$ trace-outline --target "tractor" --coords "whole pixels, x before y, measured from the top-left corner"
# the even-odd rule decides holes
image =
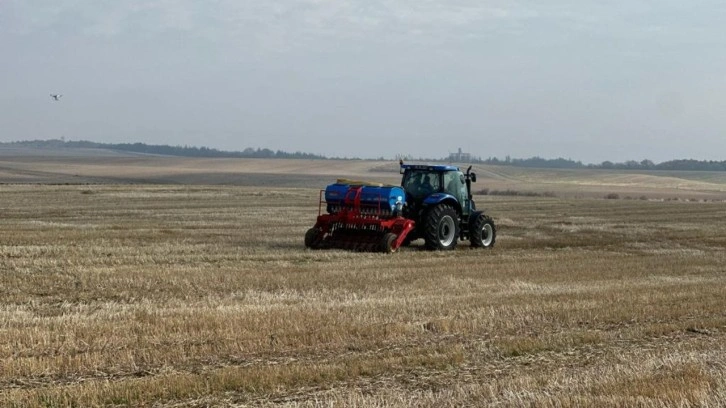
[[[409,165],[401,163],[402,186],[406,194],[406,204],[403,208],[403,217],[415,220],[415,228],[407,236],[403,243],[405,245],[416,239],[424,238],[426,248],[434,250],[449,250],[455,248],[459,239],[468,240],[473,248],[492,248],[496,238],[496,229],[493,220],[481,211],[477,211],[472,197],[471,184],[476,181],[476,174],[471,172],[471,165],[464,174],[458,167],[443,165]]]
[[[385,186],[379,183],[359,182],[340,179],[320,192],[319,214],[315,225],[306,232],[305,246],[312,249],[337,248],[365,251],[395,252],[399,247],[408,245],[414,240],[423,239],[428,250],[451,250],[455,248],[459,240],[469,240],[473,248],[492,248],[495,242],[496,230],[493,220],[482,212],[476,210],[471,191],[471,183],[476,182],[476,174],[471,172],[471,165],[464,174],[458,167],[446,165],[405,164],[401,160],[399,169],[402,176],[401,186]]]

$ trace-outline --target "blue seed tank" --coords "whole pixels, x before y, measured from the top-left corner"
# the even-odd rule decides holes
[[[397,186],[365,185],[361,183],[343,181],[339,180],[338,182],[328,185],[325,190],[325,200],[327,204],[327,211],[330,213],[337,213],[345,204],[346,199],[352,207],[356,194],[356,189],[362,186],[360,197],[360,212],[365,213],[386,215],[399,214],[405,203],[405,193],[402,187]]]

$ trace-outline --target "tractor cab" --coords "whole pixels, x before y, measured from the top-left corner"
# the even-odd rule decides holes
[[[474,208],[470,193],[470,184],[476,177],[474,173],[464,173],[457,167],[445,165],[411,165],[401,164],[401,171],[403,175],[402,185],[407,197],[407,201],[412,208],[420,209],[428,205],[438,204],[446,199],[462,216],[468,216]]]

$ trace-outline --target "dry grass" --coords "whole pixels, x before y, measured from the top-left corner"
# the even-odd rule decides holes
[[[479,196],[479,207],[486,207],[498,222],[500,234],[494,251],[474,251],[464,246],[450,253],[428,253],[415,246],[393,255],[305,250],[301,238],[317,214],[317,191],[310,189],[190,186],[16,186],[0,186],[2,214],[0,230],[0,405],[24,407],[59,406],[230,406],[235,405],[330,406],[451,406],[474,405],[527,406],[720,406],[726,399],[726,296],[726,237],[721,226],[726,212],[726,203]]]

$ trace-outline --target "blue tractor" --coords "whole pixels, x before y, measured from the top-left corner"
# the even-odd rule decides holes
[[[342,179],[321,191],[317,221],[305,234],[305,246],[312,249],[337,248],[364,251],[394,252],[400,247],[422,238],[428,250],[450,250],[455,248],[459,240],[469,240],[473,248],[492,248],[495,242],[496,230],[493,220],[482,212],[476,210],[471,191],[471,183],[476,181],[476,175],[471,172],[471,166],[464,174],[458,167],[442,165],[413,165],[400,162],[400,171],[403,177],[401,186],[386,186],[376,183],[351,181]]]
[[[405,204],[402,209],[403,217],[414,220],[416,226],[406,237],[402,245],[406,245],[417,239],[423,239],[428,250],[450,250],[455,248],[459,240],[468,240],[473,248],[493,248],[496,238],[496,228],[493,220],[482,211],[477,211],[472,197],[471,184],[476,181],[476,174],[471,171],[471,165],[465,173],[455,166],[439,165],[404,164],[401,160],[400,171],[403,176],[401,184],[405,192]]]

